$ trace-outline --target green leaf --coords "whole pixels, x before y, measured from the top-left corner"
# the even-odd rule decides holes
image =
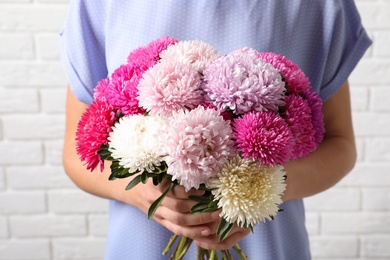
[[[174,185],[175,184],[171,183],[170,184],[164,193],[158,198],[152,204],[149,208],[148,213],[148,218],[149,220],[152,219],[153,216],[158,207],[161,203],[162,201],[171,189],[172,189]]]
[[[211,201],[209,197],[199,196],[193,195],[189,195],[188,198],[196,202],[204,203],[205,204],[209,204]]]
[[[192,215],[193,214],[199,212],[203,212],[203,210],[207,209],[207,202],[206,204],[204,203],[200,203],[202,202],[195,204],[191,209],[190,211]]]
[[[125,190],[129,190],[134,187],[141,182],[141,175],[136,176],[126,187]]]
[[[234,223],[230,223],[228,222],[223,218],[221,218],[221,219],[218,226],[217,231],[217,236],[218,236],[220,241],[223,241],[231,231],[234,225]]]
[[[141,175],[141,182],[144,184],[146,184],[148,180],[149,176],[148,172],[144,171]]]

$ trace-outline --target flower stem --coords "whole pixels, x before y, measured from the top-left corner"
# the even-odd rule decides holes
[[[177,250],[175,254],[175,258],[173,259],[178,260],[179,260],[179,257],[184,249],[185,246],[188,238],[186,237],[181,237]]]
[[[191,245],[193,241],[193,240],[188,238],[186,241],[186,242],[183,249],[178,258],[178,260],[181,260],[184,256],[188,250]]]
[[[165,255],[168,253],[171,248],[172,244],[174,243],[178,236],[175,234],[172,236],[171,237],[167,245],[162,254]]]
[[[248,260],[247,256],[244,253],[238,244],[235,244],[233,247],[233,248],[239,256],[241,260]]]

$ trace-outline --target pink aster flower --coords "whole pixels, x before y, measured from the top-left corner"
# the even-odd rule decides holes
[[[231,140],[232,132],[229,122],[224,120],[217,110],[211,109],[206,109],[200,106],[190,111],[180,111],[173,113],[172,117],[168,120],[167,126],[160,135],[162,147],[164,148],[165,160],[168,165],[168,169],[167,173],[171,175],[173,180],[179,180],[182,185],[188,190],[192,188],[199,188],[199,184],[206,184],[212,177],[216,175],[220,167],[230,158],[236,155],[233,146],[233,141]]]
[[[144,71],[138,67],[128,64],[122,65],[112,73],[111,77],[111,81],[104,92],[107,101],[116,109],[122,112],[124,115],[141,114],[145,113],[145,110],[139,106],[137,98],[138,94],[137,86],[142,75]]]
[[[292,61],[281,55],[270,52],[266,52],[261,54],[260,52],[259,57],[266,62],[270,63],[277,69],[282,73],[287,83],[286,87],[288,91],[292,93],[301,94],[311,86],[309,80],[301,69],[295,64]]]
[[[248,159],[252,158],[258,160],[262,165],[275,166],[280,164],[282,165],[289,161],[292,155],[293,139],[291,131],[284,119],[277,113],[267,111],[269,112],[251,112],[244,115],[240,118],[235,119],[232,124],[233,130],[234,132],[233,137],[238,150],[244,158]]]
[[[76,135],[77,152],[80,156],[81,160],[86,162],[87,168],[93,171],[100,163],[100,169],[102,172],[104,168],[104,164],[99,155],[98,152],[101,146],[108,143],[107,139],[111,130],[111,128],[116,120],[115,113],[112,106],[104,100],[99,99],[93,101],[82,116],[78,124]]]
[[[178,41],[172,37],[166,36],[161,37],[151,42],[144,46],[142,46],[136,49],[129,54],[127,59],[128,63],[133,64],[142,68],[147,68],[151,67],[157,63],[160,58],[160,53],[168,47],[168,46],[176,44]]]
[[[99,81],[95,89],[94,90],[94,99],[106,99],[106,91],[110,83],[110,79],[108,78],[102,79],[104,80]]]
[[[277,111],[279,107],[284,105],[284,99],[285,85],[279,72],[270,64],[264,62],[250,51],[235,51],[227,55],[216,60],[207,67],[204,72],[204,77],[205,83],[203,87],[206,94],[205,99],[221,110],[230,110],[237,114],[243,114],[250,111]]]
[[[292,159],[297,159],[306,156],[317,148],[317,144],[314,138],[315,132],[313,128],[311,110],[308,102],[300,96],[296,95],[290,95],[285,98],[286,104],[284,108],[284,115],[285,119],[291,130],[294,139],[293,154]]]
[[[192,109],[198,106],[202,101],[201,79],[199,73],[186,64],[170,62],[162,62],[157,64],[145,72],[138,86],[138,95],[139,104],[144,108],[152,115],[170,116],[172,113],[181,109]]]
[[[181,41],[173,45],[169,46],[166,50],[162,51],[160,55],[162,61],[174,62],[178,62],[186,64],[191,66],[192,68],[200,73],[203,73],[203,71],[209,64],[215,60],[220,57],[220,55],[215,48],[208,44],[204,42],[200,41]]]
[[[323,103],[321,98],[320,97],[317,93],[310,89],[309,89],[304,92],[304,97],[307,101],[311,109],[311,116],[313,128],[315,132],[314,137],[316,143],[319,144],[322,142],[324,135],[325,131],[324,122],[324,115],[322,111],[322,107]]]
[[[233,119],[233,115],[232,112],[228,111],[219,111],[221,116],[225,119],[223,120],[229,120]],[[209,109],[213,109],[218,111],[218,110],[215,106],[210,103],[206,101],[201,104],[204,108]]]

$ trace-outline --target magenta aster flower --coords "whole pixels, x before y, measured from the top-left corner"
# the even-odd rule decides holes
[[[99,99],[93,101],[82,116],[78,124],[76,135],[76,148],[81,160],[86,162],[87,168],[93,171],[100,163],[100,170],[103,171],[104,167],[104,162],[102,161],[98,152],[101,146],[108,143],[107,139],[111,130],[111,128],[114,124],[116,120],[115,113],[113,107],[104,100]]]
[[[138,94],[138,90],[137,87],[140,79],[144,71],[138,67],[128,64],[122,65],[112,73],[111,77],[111,81],[104,92],[107,101],[116,109],[120,111],[125,115],[141,114],[145,113],[145,110],[139,106],[137,98]]]
[[[243,51],[235,51],[227,55],[216,60],[207,67],[204,72],[204,77],[205,83],[203,87],[206,94],[206,99],[220,110],[230,110],[237,114],[243,114],[250,111],[277,111],[279,106],[285,105],[283,101],[285,89],[285,85],[279,72],[270,64],[264,62],[253,53],[249,51],[245,50]]]
[[[195,70],[203,74],[203,70],[212,62],[221,56],[214,47],[204,42],[200,41],[181,41],[174,45],[171,45],[165,50],[161,52],[160,56],[162,61],[174,62],[178,62],[186,64],[191,66]]]
[[[142,68],[147,68],[151,67],[157,63],[160,58],[159,54],[169,46],[175,44],[179,41],[171,37],[167,36],[162,37],[157,39],[153,41],[144,46],[142,46],[136,49],[129,54],[127,59],[128,63],[133,64]]]
[[[181,110],[174,113],[167,123],[167,126],[160,135],[162,147],[167,155],[164,159],[168,165],[168,169],[167,173],[171,175],[173,180],[179,180],[182,185],[188,190],[192,188],[199,188],[199,184],[206,184],[212,177],[216,175],[220,167],[230,158],[236,155],[233,146],[233,141],[231,140],[232,132],[229,122],[224,120],[217,110],[211,109],[206,109],[200,106],[190,111],[185,111]]]
[[[106,99],[106,91],[110,83],[110,79],[109,78],[105,78],[98,82],[98,83],[94,90],[94,99]]]
[[[245,114],[240,118],[235,119],[232,124],[234,133],[233,136],[237,149],[241,153],[244,158],[248,159],[252,158],[258,160],[262,165],[275,166],[280,164],[282,165],[289,161],[292,155],[293,141],[291,130],[285,121],[278,113],[266,111],[264,112],[252,112]]]
[[[192,109],[201,104],[203,98],[202,95],[202,90],[200,89],[201,81],[200,75],[188,65],[182,63],[162,62],[157,64],[145,72],[138,86],[138,95],[139,104],[144,108],[152,115],[170,116],[172,113],[181,109]]]
[[[259,56],[262,60],[271,64],[278,70],[282,73],[287,83],[286,87],[288,91],[292,93],[301,94],[311,86],[309,80],[301,69],[295,64],[292,61],[281,55],[270,52],[266,52],[264,53],[260,53]]]
[[[317,148],[317,144],[314,138],[315,132],[313,128],[311,110],[307,100],[304,100],[301,96],[295,95],[290,95],[285,98],[286,104],[284,108],[285,112],[284,116],[286,121],[290,128],[294,138],[293,155],[292,159],[297,159],[306,156]]]
[[[313,128],[315,132],[314,137],[316,143],[319,144],[322,142],[324,135],[325,131],[324,122],[324,115],[322,111],[322,107],[323,103],[321,98],[320,97],[317,93],[310,89],[309,89],[304,92],[304,97],[307,101],[311,110],[311,116]]]

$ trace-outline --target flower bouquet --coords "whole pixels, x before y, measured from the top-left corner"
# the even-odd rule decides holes
[[[306,156],[317,148],[324,136],[324,128],[321,99],[311,88],[308,79],[298,66],[283,56],[273,53],[260,53],[253,49],[245,48],[223,55],[207,43],[199,41],[179,41],[170,37],[162,37],[131,52],[126,63],[115,70],[110,77],[100,81],[95,89],[93,101],[82,116],[76,133],[77,151],[87,168],[93,170],[99,167],[103,170],[105,160],[111,161],[111,179],[132,177],[126,190],[152,179],[154,185],[158,185],[165,180],[169,181],[168,189],[151,205],[148,214],[150,220],[161,202],[174,185],[183,185],[186,190],[201,189],[205,191],[204,196],[189,196],[198,203],[190,210],[194,214],[221,210],[221,220],[216,233],[222,242],[235,225],[251,230],[259,222],[273,219],[280,210],[281,196],[286,188],[284,166],[286,162]],[[191,244],[191,239],[182,237],[178,243],[174,234],[163,254],[168,254],[173,244],[177,244],[170,259],[181,259]],[[233,259],[230,250],[219,252],[198,248],[198,259],[218,259],[219,254],[224,259]],[[234,248],[242,260],[247,258],[237,244]]]

